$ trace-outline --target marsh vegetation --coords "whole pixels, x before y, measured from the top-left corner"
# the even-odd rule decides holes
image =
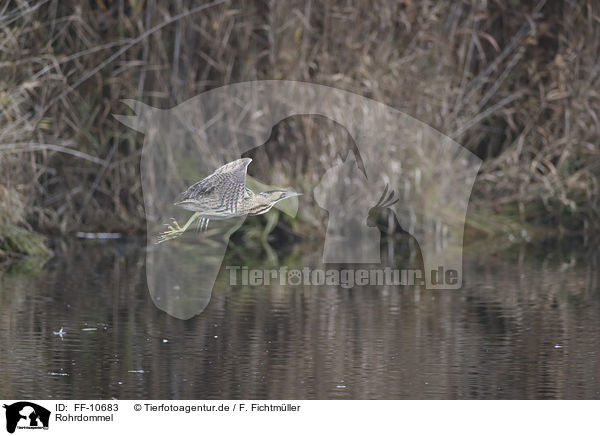
[[[428,2],[397,1],[272,2],[268,1],[216,2],[200,6],[190,1],[163,2],[134,0],[77,2],[52,0],[32,2],[6,2],[0,10],[0,193],[1,253],[38,251],[37,237],[22,241],[26,231],[50,235],[71,235],[79,231],[139,234],[146,229],[139,166],[143,138],[110,116],[128,110],[119,100],[133,97],[158,108],[170,108],[206,90],[234,82],[259,79],[292,79],[330,85],[370,97],[407,113],[446,134],[485,160],[475,185],[468,221],[470,239],[526,234],[536,239],[577,237],[586,242],[598,232],[600,158],[599,83],[600,42],[597,4],[591,1],[537,2],[494,1]],[[287,149],[296,163],[293,170],[302,172],[304,160],[323,153],[323,144],[332,139],[331,129],[315,128],[315,119],[297,120],[285,141],[305,145]],[[285,178],[292,167],[285,164],[273,166]],[[320,212],[316,210],[304,214],[307,221],[293,225],[311,226],[310,218]],[[291,174],[298,179],[307,174]]]
[[[600,282],[597,244],[600,227],[600,9],[596,1],[368,1],[364,0],[199,2],[154,0],[0,1],[0,372],[2,397],[229,399],[238,398],[599,398]],[[310,195],[334,161],[357,147],[347,127],[315,114],[290,117],[275,125],[268,140],[243,155],[254,158],[247,184],[258,192],[262,182],[303,191],[298,216],[277,210],[245,220],[229,241],[224,259],[215,255],[216,287],[208,289],[202,314],[186,320],[165,314],[149,294],[147,224],[140,163],[145,136],[119,122],[112,114],[134,115],[122,99],[135,99],[155,108],[170,109],[201,93],[231,83],[264,79],[296,80],[331,86],[387,104],[447,135],[483,160],[471,197],[466,221],[463,288],[459,291],[436,291],[418,286],[375,286],[353,289],[331,286],[231,286],[225,266],[243,265],[265,271],[274,266],[320,265],[328,213]],[[381,263],[420,269],[425,259],[414,236],[382,207],[365,212],[370,228],[381,230]],[[182,265],[194,295],[199,281],[193,275],[207,258],[181,239],[183,248],[165,256],[169,272]],[[182,155],[174,169],[182,188],[210,173],[197,174],[197,159]],[[387,142],[381,145],[381,160],[410,167]],[[100,233],[104,240],[86,240]],[[210,162],[212,170],[225,162]]]

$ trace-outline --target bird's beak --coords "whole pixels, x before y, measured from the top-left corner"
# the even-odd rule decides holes
[[[298,200],[293,198],[304,194],[291,191],[287,191],[285,198],[283,198],[274,205],[274,208],[278,209],[291,217],[295,217],[297,213],[298,209],[298,204],[299,204]],[[289,202],[283,201],[289,199]]]

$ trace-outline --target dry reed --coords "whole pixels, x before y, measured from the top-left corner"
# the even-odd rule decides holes
[[[0,219],[17,225],[25,220],[40,232],[113,231],[136,233],[145,229],[139,167],[142,138],[112,118],[110,114],[127,112],[119,100],[132,97],[161,108],[171,107],[206,90],[232,82],[259,79],[285,79],[309,81],[339,87],[387,103],[427,123],[461,143],[484,159],[484,165],[475,187],[472,227],[492,234],[526,226],[550,230],[551,234],[597,235],[600,207],[600,110],[600,8],[594,1],[530,2],[464,0],[457,2],[376,1],[288,2],[263,1],[215,2],[199,7],[192,1],[129,0],[84,2],[45,0],[36,2],[8,1],[0,5],[0,193]],[[299,136],[311,131],[310,120],[301,123]],[[497,221],[487,219],[492,215],[504,217]]]

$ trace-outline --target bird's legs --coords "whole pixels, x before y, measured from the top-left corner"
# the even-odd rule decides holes
[[[157,239],[157,244],[172,239],[176,238],[183,234],[187,229],[194,221],[200,217],[200,213],[196,212],[190,217],[182,228],[174,218],[171,224],[166,226],[168,226],[168,230],[164,232],[160,233]]]

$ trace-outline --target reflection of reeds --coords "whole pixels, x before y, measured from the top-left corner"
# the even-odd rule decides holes
[[[0,51],[0,184],[23,200],[23,215],[37,228],[46,232],[97,231],[141,232],[144,227],[139,161],[142,139],[109,115],[122,112],[121,98],[138,98],[158,107],[171,107],[207,89],[241,80],[282,78],[312,81],[364,94],[404,111],[446,133],[486,160],[474,195],[483,214],[507,214],[520,223],[548,226],[567,234],[597,231],[600,191],[598,71],[600,47],[593,7],[579,2],[546,2],[518,5],[507,0],[489,3],[415,2],[317,2],[221,4],[195,13],[193,2],[117,2],[113,7],[104,2],[44,2],[14,5],[0,12],[0,31],[4,36]],[[316,143],[308,149],[296,149],[294,175],[305,178],[302,153],[325,153]],[[303,120],[298,127],[310,138],[312,120]],[[316,210],[303,214],[309,224],[320,212]],[[290,168],[275,169],[275,174],[290,174]]]
[[[556,250],[529,252],[527,246],[515,254],[519,262],[498,257],[466,256],[465,268],[471,280],[462,291],[425,292],[414,288],[362,288],[270,286],[228,286],[229,272],[223,267],[210,303],[202,315],[187,321],[177,320],[156,309],[148,295],[144,257],[137,244],[128,245],[111,242],[100,245],[84,240],[57,248],[58,255],[41,277],[26,275],[0,275],[0,376],[0,396],[7,398],[36,397],[42,389],[62,398],[135,398],[226,399],[251,397],[256,399],[399,398],[532,398],[598,398],[598,324],[600,271],[597,258],[580,251],[562,256]],[[291,268],[319,265],[318,244],[287,255],[280,260]],[[223,266],[246,264],[251,268],[266,269],[272,266],[244,250],[241,258],[230,252]],[[64,341],[52,332],[65,329]],[[69,373],[69,377],[53,377],[54,373]],[[99,331],[81,331],[92,326]]]

